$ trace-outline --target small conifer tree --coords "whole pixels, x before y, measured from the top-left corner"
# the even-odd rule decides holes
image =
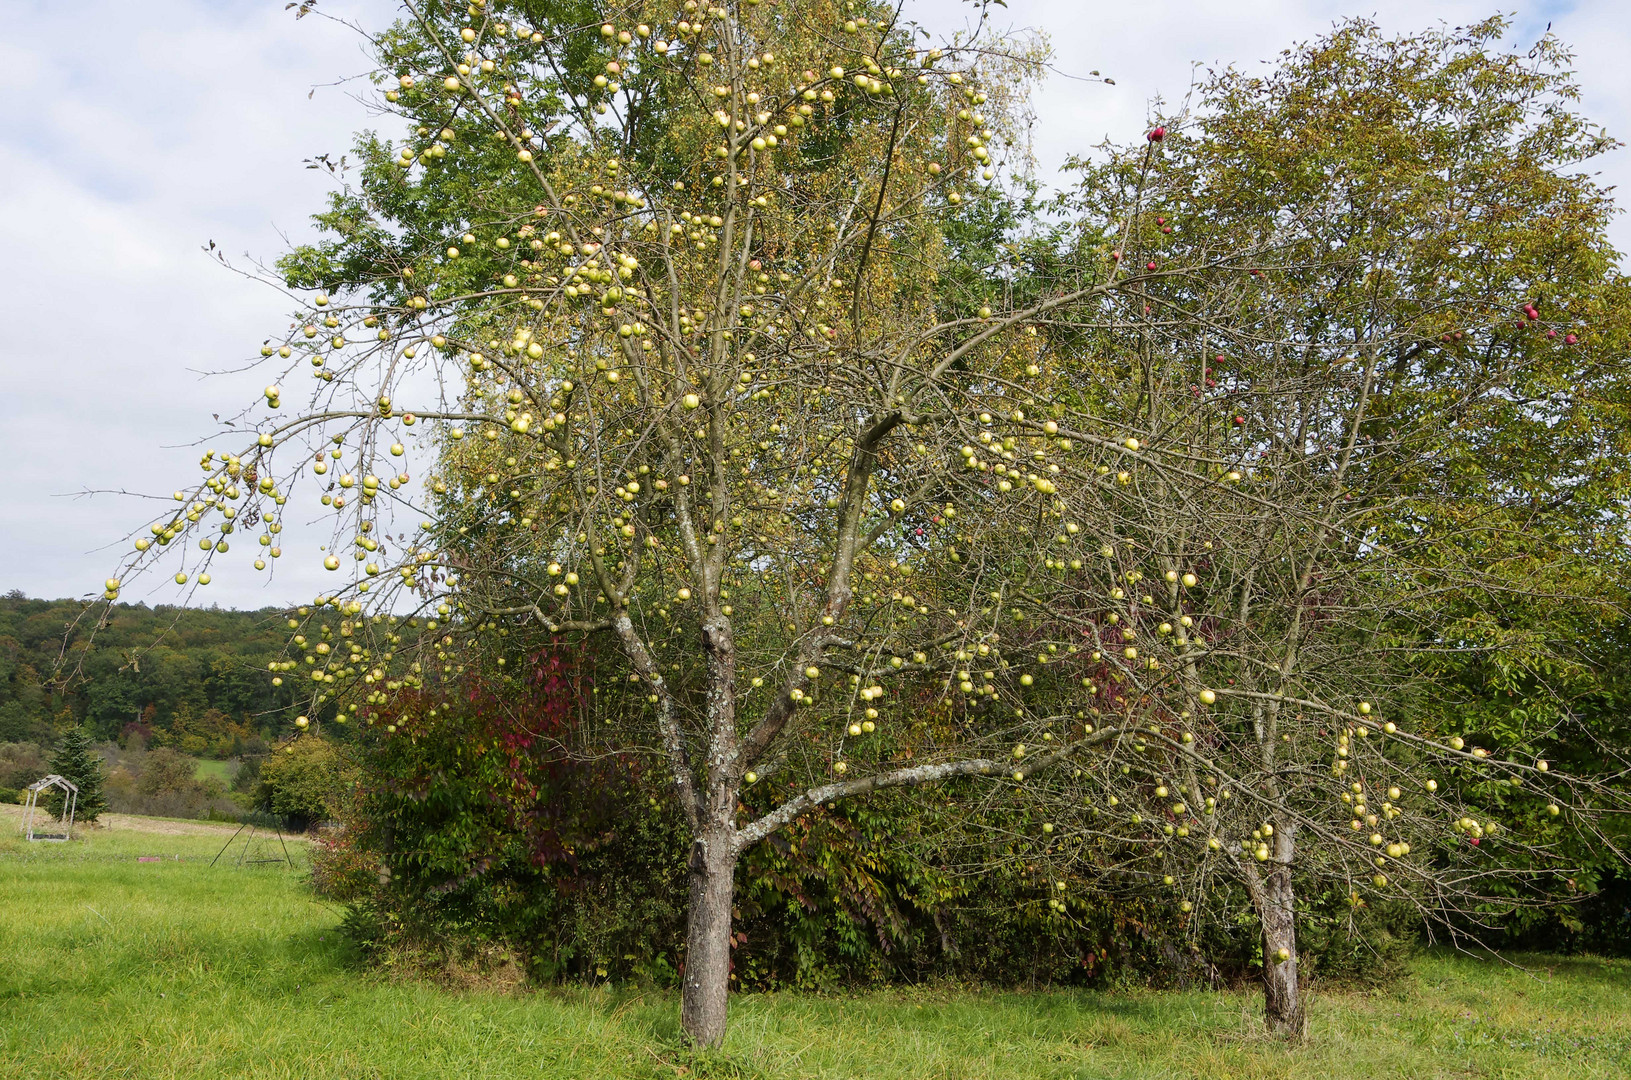
[[[76,726],[66,733],[50,763],[51,770],[77,786],[78,790],[75,817],[77,821],[94,822],[107,807],[102,787],[104,777],[102,760],[92,747],[91,738],[82,726]],[[60,819],[66,812],[66,794],[57,788],[47,803],[52,813]]]

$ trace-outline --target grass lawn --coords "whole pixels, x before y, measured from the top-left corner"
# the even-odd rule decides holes
[[[1411,981],[1384,994],[1327,993],[1314,999],[1312,1040],[1293,1050],[1261,1036],[1254,994],[893,990],[847,995],[753,994],[733,999],[731,1033],[723,1054],[697,1058],[680,1048],[672,994],[573,989],[507,996],[388,982],[355,969],[335,928],[340,913],[309,895],[298,866],[207,864],[229,834],[167,835],[115,829],[73,844],[25,845],[8,831],[0,837],[0,1076],[35,1078],[476,1078],[933,1078],[1205,1078],[1597,1078],[1631,1076],[1631,962],[1527,956],[1527,971],[1450,955],[1425,956]]]
[[[236,771],[232,762],[207,759],[197,759],[194,777],[199,780],[216,779],[225,787],[230,787],[231,783]]]

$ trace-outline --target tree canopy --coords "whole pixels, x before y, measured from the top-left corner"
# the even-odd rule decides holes
[[[326,716],[410,739],[469,669],[510,675],[526,644],[606,642],[614,677],[594,686],[581,753],[640,750],[661,768],[691,847],[682,1023],[702,1046],[723,1038],[736,867],[744,851],[813,808],[841,798],[962,778],[1022,788],[1044,777],[1086,814],[1049,852],[1105,843],[1183,870],[1197,896],[1211,875],[1234,873],[1262,921],[1270,1020],[1299,1029],[1292,873],[1312,867],[1362,893],[1462,900],[1510,874],[1442,841],[1503,831],[1421,780],[1424,766],[1517,786],[1551,784],[1589,835],[1608,790],[1590,775],[1564,779],[1527,756],[1492,757],[1413,719],[1425,673],[1516,654],[1523,670],[1572,659],[1502,625],[1514,607],[1549,602],[1580,620],[1609,620],[1614,607],[1582,587],[1619,531],[1620,472],[1598,462],[1623,397],[1598,335],[1621,287],[1601,235],[1607,195],[1563,172],[1607,146],[1574,118],[1554,45],[1525,61],[1493,53],[1499,23],[1394,42],[1358,23],[1289,56],[1269,80],[1219,75],[1195,119],[1178,117],[1087,170],[1081,191],[1042,212],[997,170],[1018,145],[1036,48],[1016,39],[926,45],[893,8],[822,0],[622,8],[474,2],[461,12],[409,0],[404,21],[378,37],[377,83],[410,132],[400,145],[365,135],[360,176],[319,219],[328,235],[281,264],[303,301],[293,331],[260,350],[282,379],[267,386],[254,445],[203,456],[204,480],[137,541],[133,572],[182,539],[202,550],[175,580],[203,584],[233,531],[259,528],[257,571],[278,558],[285,503],[313,479],[336,525],[325,563],[337,585],[291,619],[291,654],[273,669],[311,687],[299,731]],[[1537,562],[1518,549],[1541,491],[1569,502]],[[420,431],[436,456],[419,485],[399,463]],[[1547,473],[1523,468],[1522,432],[1553,450]],[[1543,835],[1523,848],[1536,867],[1560,859]],[[284,410],[297,369],[313,381],[305,404]],[[302,626],[333,607],[340,628]]]

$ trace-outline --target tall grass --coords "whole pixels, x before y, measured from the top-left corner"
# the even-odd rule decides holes
[[[1262,1036],[1255,993],[988,993],[945,988],[917,988],[838,996],[754,995],[734,999],[732,1031],[722,1054],[696,1058],[680,1047],[672,996],[636,988],[553,990],[524,994],[448,991],[423,983],[390,982],[359,969],[336,928],[340,912],[311,896],[299,865],[209,863],[225,837],[99,832],[71,845],[32,845],[0,838],[0,1077],[59,1078],[511,1078],[535,1080],[697,1076],[779,1078],[1241,1078],[1502,1077],[1569,1080],[1631,1075],[1631,964],[1530,956],[1527,970],[1445,954],[1424,957],[1413,980],[1391,993],[1317,995],[1311,1041],[1295,1050]]]

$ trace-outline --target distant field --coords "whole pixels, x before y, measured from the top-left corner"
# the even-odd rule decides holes
[[[235,771],[233,763],[228,761],[220,761],[204,759],[198,759],[195,771],[195,777],[200,780],[211,779],[216,779],[224,786],[230,787]]]
[[[279,1078],[612,1080],[685,1077],[1012,1080],[1272,1080],[1356,1078],[1578,1080],[1631,1076],[1631,963],[1529,956],[1527,971],[1445,954],[1422,959],[1412,980],[1389,994],[1331,993],[1315,997],[1312,1041],[1296,1051],[1260,1035],[1257,995],[1226,993],[973,992],[949,989],[904,989],[848,995],[756,994],[733,999],[733,1027],[723,1054],[694,1058],[678,1044],[674,998],[666,992],[599,989],[513,995],[447,991],[422,983],[393,982],[355,968],[336,927],[341,912],[313,897],[303,883],[304,843],[290,844],[297,866],[209,864],[232,828],[205,825],[181,836],[116,827],[71,845],[25,845],[5,820],[0,853],[0,1077]]]

